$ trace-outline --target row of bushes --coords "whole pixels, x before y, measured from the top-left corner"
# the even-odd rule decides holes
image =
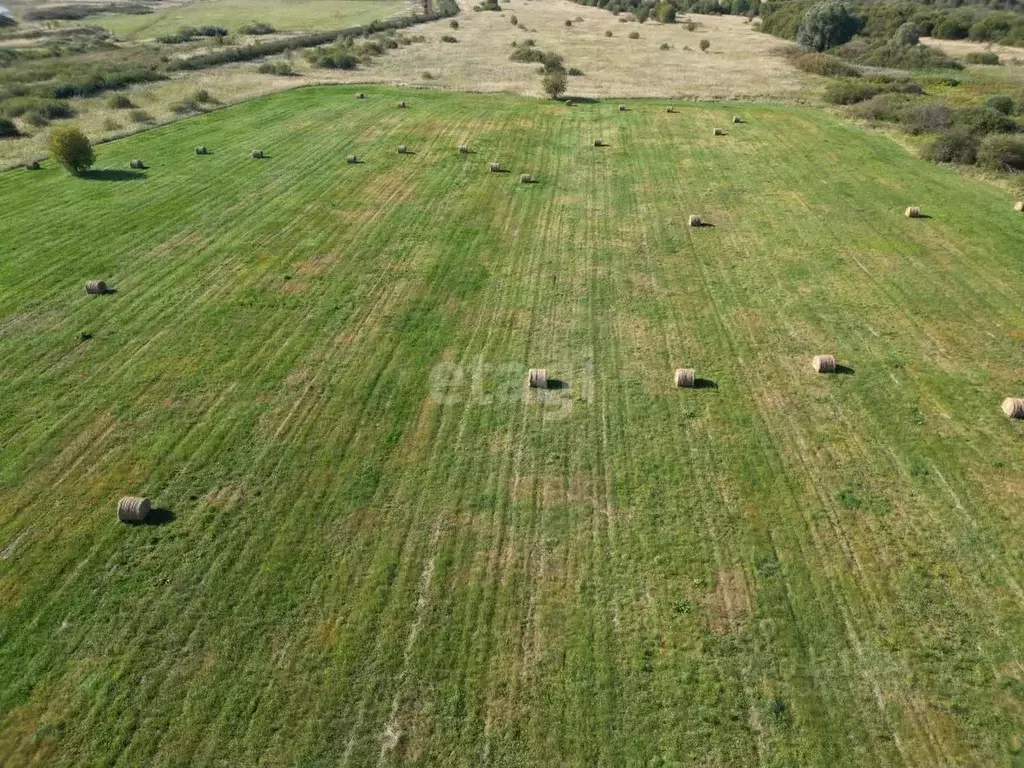
[[[909,2],[859,2],[855,1],[848,7],[857,23],[856,32],[873,39],[890,39],[905,25],[911,25],[919,35],[948,39],[970,39],[982,42],[995,42],[1011,45],[1024,45],[1024,10],[1019,3],[1015,3],[1015,10],[994,11],[984,6],[989,4],[980,2],[970,7],[938,8],[933,5]],[[806,14],[814,7],[811,0],[768,0],[761,7],[762,30],[776,36],[795,40]],[[970,5],[959,1],[956,5]]]
[[[158,37],[157,41],[164,44],[179,44],[189,42],[200,37],[226,37],[228,34],[228,30],[222,27],[211,25],[196,27],[182,27],[174,34]]]
[[[459,9],[455,0],[439,0],[437,12],[429,14],[415,14],[335,31],[305,34],[278,40],[261,42],[202,54],[185,59],[174,60],[167,65],[167,71],[198,70],[229,63],[249,61],[280,54],[296,48],[316,48],[340,39],[361,37],[391,30],[397,30],[457,14]]]
[[[272,34],[276,33],[276,29],[272,25],[258,22],[239,27],[238,34],[255,36]]]
[[[75,4],[57,5],[32,9],[24,12],[23,19],[33,21],[79,20],[95,15],[107,13],[132,14],[140,15],[152,13],[153,9],[151,6],[139,3],[119,3],[97,4]]]

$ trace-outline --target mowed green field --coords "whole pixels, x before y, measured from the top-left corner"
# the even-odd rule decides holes
[[[971,765],[1019,763],[1024,732],[1024,428],[1002,416],[1001,398],[1024,393],[1024,220],[1003,192],[917,160],[895,144],[816,111],[783,106],[690,104],[666,115],[663,102],[593,103],[571,107],[518,97],[375,89],[317,88],[245,103],[99,147],[96,174],[77,180],[52,167],[0,174],[0,761],[7,765],[377,765]],[[129,492],[153,497],[159,525],[128,526],[115,521],[115,501]],[[524,388],[527,367],[545,367],[561,388],[540,392]],[[809,359],[833,351],[846,372],[816,376]],[[675,390],[674,368],[695,367],[701,387]],[[85,296],[85,280],[107,279],[116,295]],[[905,205],[920,205],[930,219],[904,219]],[[150,168],[134,177],[126,165],[137,156]],[[714,226],[686,228],[691,212]]]

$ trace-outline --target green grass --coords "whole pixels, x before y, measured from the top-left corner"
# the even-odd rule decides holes
[[[266,0],[197,0],[167,7],[147,15],[114,14],[97,17],[94,23],[109,29],[118,35],[147,39],[173,33],[185,26],[220,25],[235,33],[241,26],[255,22],[269,23],[280,31],[293,31],[340,28],[368,23],[376,19],[385,19],[403,10],[408,4],[402,0]]]
[[[98,147],[99,178],[75,179],[52,167],[0,174],[0,750],[4,764],[165,764],[750,765],[1007,764],[1020,759],[1024,631],[1022,428],[1001,416],[1000,399],[1024,391],[1024,222],[1003,192],[912,158],[895,144],[815,111],[783,106],[687,105],[668,115],[661,103],[563,105],[505,96],[373,89],[309,88],[243,104]],[[143,492],[174,516],[167,525],[128,527],[114,521],[118,496]],[[567,383],[544,398],[521,389],[527,366]],[[671,373],[685,363],[716,387],[674,391]],[[853,375],[815,376],[810,356],[832,351]],[[132,157],[148,163],[143,178],[115,181]],[[107,279],[117,295],[85,296],[88,278]],[[920,205],[930,219],[905,220],[905,205]],[[747,122],[711,137],[737,111]],[[690,212],[715,226],[687,229]],[[487,173],[493,159],[512,173]]]

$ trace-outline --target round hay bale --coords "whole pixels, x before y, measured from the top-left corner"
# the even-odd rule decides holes
[[[1024,212],[1024,201],[1017,201],[1014,206],[1014,210],[1018,212]],[[38,166],[38,162],[36,165]]]
[[[34,160],[26,164],[26,169],[30,171],[36,171],[41,169],[41,166],[39,162]]]
[[[667,106],[665,112],[671,114],[676,113],[677,110],[673,107],[671,106]]]
[[[1013,419],[1024,419],[1024,398],[1019,398],[1007,397],[1002,403],[1002,410],[1007,417]]]
[[[348,155],[346,158],[346,162],[349,164],[354,164],[358,163],[358,159],[356,155]]]
[[[566,100],[565,102],[565,106],[569,107],[573,107],[574,106],[574,102],[571,100]]]
[[[531,174],[521,174],[520,178],[520,182],[524,184],[530,184],[533,180]]]
[[[905,216],[908,218],[921,218],[921,208],[914,206],[910,206],[905,209]]]
[[[263,150],[253,150],[251,153],[251,157],[254,159],[263,159],[265,156]]]
[[[812,360],[812,366],[817,373],[834,373],[836,368],[836,363],[834,355],[816,355]]]
[[[400,154],[407,154],[407,149],[406,145],[402,144],[404,145],[398,145],[397,149],[397,153]]]
[[[399,102],[398,103],[398,108],[406,108],[407,106],[407,102],[405,101],[401,101]]]
[[[120,499],[117,506],[117,515],[120,522],[140,522],[145,520],[151,511],[151,502],[149,498],[141,497],[133,497],[129,496]]]
[[[725,131],[721,128],[715,128],[714,131],[714,136],[723,136]]]
[[[104,281],[97,280],[86,281],[85,288],[86,293],[90,295],[101,295],[107,293],[107,287]]]
[[[144,164],[142,160],[136,159],[132,159],[134,160],[130,160],[129,165],[130,169],[137,170],[144,169]]]
[[[697,215],[690,215],[688,218],[688,226],[693,227],[699,227],[703,226],[703,223],[701,217]]]
[[[489,164],[489,171],[493,173],[500,172],[501,168],[499,163],[493,162]]]
[[[625,104],[621,104],[619,105],[618,106],[618,111],[623,112],[627,111],[627,107]]]
[[[469,149],[467,144],[462,144],[458,146],[458,150],[460,154],[465,154],[469,153]]]
[[[358,92],[354,95],[356,99],[361,99],[365,98],[365,94],[362,92]]]
[[[548,385],[547,369],[529,369],[528,377],[529,387],[533,388],[546,389]]]
[[[695,373],[694,369],[684,368],[680,368],[675,370],[674,380],[676,388],[690,388],[694,386],[695,377]]]
[[[204,155],[208,154],[208,150],[206,146],[200,145],[195,148],[195,155]]]
[[[593,143],[594,147],[602,147],[603,143],[601,139],[595,139]]]
[[[738,124],[742,123],[742,119],[740,116],[736,115],[732,117],[732,123],[734,124]]]

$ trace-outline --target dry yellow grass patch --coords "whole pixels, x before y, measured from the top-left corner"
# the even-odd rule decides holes
[[[750,596],[743,571],[737,568],[727,571],[722,571],[717,574],[713,591],[707,596],[706,601],[711,629],[718,633],[726,633],[736,631],[744,620],[749,616],[752,610]]]
[[[586,76],[570,78],[569,95],[591,97],[639,97],[724,98],[784,97],[796,93],[800,84],[795,70],[776,53],[785,43],[753,30],[743,17],[689,15],[699,26],[690,33],[683,24],[663,25],[652,22],[622,24],[609,12],[561,0],[541,3],[521,0],[502,3],[505,14],[472,11],[472,0],[462,0],[457,44],[441,43],[440,36],[451,32],[445,20],[417,27],[414,33],[426,35],[428,41],[391,52],[360,71],[336,74],[339,80],[391,83],[419,83],[424,70],[435,76],[431,84],[459,90],[512,92],[542,96],[536,64],[519,64],[508,61],[513,42],[533,38],[538,48],[562,54],[568,67],[582,68]],[[712,47],[706,55],[698,49],[701,38],[711,39]],[[530,31],[525,32],[509,23],[512,14]],[[585,19],[566,28],[564,21],[579,16]],[[630,31],[639,31],[640,40],[627,39]],[[669,43],[670,50],[659,50],[662,43]],[[605,38],[605,30],[612,30],[614,37]]]
[[[1010,59],[1018,59],[1024,62],[1024,49],[987,43],[965,40],[948,40],[936,38],[924,37],[920,39],[921,43],[941,50],[948,55],[955,58],[964,58],[968,53],[981,52],[991,52]]]

